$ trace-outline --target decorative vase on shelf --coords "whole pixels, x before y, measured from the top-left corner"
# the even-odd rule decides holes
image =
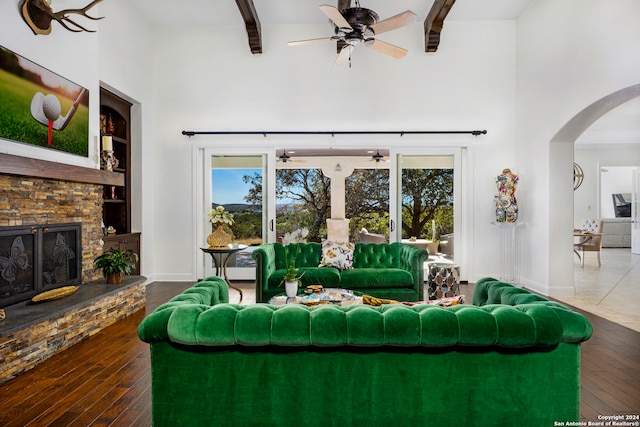
[[[285,281],[285,289],[287,297],[294,297],[297,295],[298,289],[298,282],[297,280],[295,281]]]
[[[232,241],[232,237],[224,231],[222,223],[217,223],[217,227],[207,238],[207,242],[210,246],[214,248],[218,247],[227,247]]]

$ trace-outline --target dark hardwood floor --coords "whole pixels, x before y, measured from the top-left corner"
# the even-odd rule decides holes
[[[150,284],[147,289],[147,307],[50,359],[28,372],[0,386],[0,426],[151,426],[150,362],[148,345],[139,340],[136,333],[137,326],[144,316],[160,304],[189,287],[188,283],[159,282]],[[581,396],[580,411],[582,421],[598,421],[598,415],[640,414],[640,333],[585,312],[595,329],[593,337],[582,346]],[[240,286],[248,290],[254,285],[247,283]]]

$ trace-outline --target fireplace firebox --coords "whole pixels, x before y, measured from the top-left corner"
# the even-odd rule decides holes
[[[82,223],[65,223],[61,224],[8,227],[0,227],[0,307],[4,307],[12,304],[30,299],[41,292],[64,286],[79,284],[82,280],[82,248],[81,244],[82,228]]]

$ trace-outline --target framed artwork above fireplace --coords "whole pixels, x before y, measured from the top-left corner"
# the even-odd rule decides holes
[[[85,157],[89,157],[89,90],[5,48],[0,45],[0,102],[2,109],[0,116],[0,138],[44,148],[57,150]]]

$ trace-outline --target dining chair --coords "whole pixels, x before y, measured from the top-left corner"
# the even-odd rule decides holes
[[[585,237],[579,242],[574,244],[574,251],[580,252],[580,266],[584,267],[585,252],[596,252],[597,254],[598,265],[601,266],[601,257],[600,257],[602,242],[602,236],[604,220],[588,219],[582,222],[580,229],[589,235]]]

